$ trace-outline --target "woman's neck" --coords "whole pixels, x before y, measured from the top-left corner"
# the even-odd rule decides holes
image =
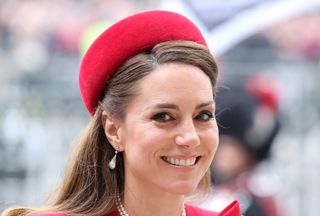
[[[124,199],[122,203],[126,211],[129,215],[136,216],[136,215],[143,216],[147,216],[151,215],[156,216],[168,216],[166,215],[175,216],[181,216],[184,207],[183,205],[184,195],[174,194],[167,192],[162,189],[156,188],[154,186],[145,184],[141,185],[136,181],[130,181],[130,184],[125,184]]]

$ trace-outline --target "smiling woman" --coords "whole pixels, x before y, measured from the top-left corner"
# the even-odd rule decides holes
[[[160,64],[153,72],[141,80],[137,85],[137,96],[128,104],[124,122],[109,122],[106,131],[107,136],[112,140],[117,140],[119,148],[124,150],[124,163],[129,165],[124,167],[126,176],[126,186],[129,190],[128,197],[133,195],[132,200],[136,199],[139,190],[160,198],[162,193],[171,194],[188,194],[194,191],[210,165],[218,143],[217,125],[213,116],[214,111],[212,87],[209,78],[199,68],[185,64],[170,63]],[[167,46],[172,46],[172,42],[163,45],[163,50]],[[117,133],[110,134],[109,131],[115,132],[117,127]],[[175,43],[180,46],[184,43]],[[140,181],[135,181],[136,177]]]
[[[236,201],[220,213],[210,212],[185,203],[185,197],[197,191],[206,191],[210,186],[209,167],[216,151],[218,143],[218,131],[215,117],[215,91],[217,72],[216,62],[210,53],[202,36],[197,27],[187,19],[178,14],[162,11],[151,11],[132,16],[116,24],[102,34],[93,44],[82,61],[79,80],[82,97],[89,112],[93,117],[77,146],[65,177],[54,201],[51,205],[41,209],[16,208],[7,211],[4,215],[26,215],[31,216],[60,215],[116,216],[123,215],[188,216],[203,215],[240,216],[240,211]]]

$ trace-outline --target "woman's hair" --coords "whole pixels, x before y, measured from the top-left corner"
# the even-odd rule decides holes
[[[157,45],[149,52],[138,54],[125,62],[113,76],[110,80],[105,89],[104,96],[100,102],[91,121],[83,133],[72,155],[66,174],[55,198],[52,204],[42,209],[35,209],[31,210],[24,208],[17,208],[9,210],[3,214],[7,216],[20,215],[24,215],[31,211],[46,211],[61,212],[73,215],[83,215],[94,216],[103,215],[112,211],[115,207],[117,192],[122,196],[124,189],[124,167],[122,153],[118,154],[115,170],[110,170],[108,164],[114,155],[114,149],[105,136],[102,114],[104,110],[111,114],[115,118],[124,121],[126,116],[126,108],[130,102],[138,94],[137,82],[152,72],[160,65],[168,63],[178,63],[192,65],[201,69],[209,78],[211,82],[214,96],[215,98],[215,88],[218,70],[216,63],[209,51],[207,47],[190,41],[171,41],[161,43]],[[197,191],[205,191],[210,188],[210,173],[206,174],[199,184]]]

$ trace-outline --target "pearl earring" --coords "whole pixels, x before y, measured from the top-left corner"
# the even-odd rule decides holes
[[[120,147],[116,147],[115,154],[111,160],[108,165],[110,169],[110,170],[114,170],[116,167],[116,161],[119,148]]]

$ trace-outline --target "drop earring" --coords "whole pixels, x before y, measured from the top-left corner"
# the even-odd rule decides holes
[[[116,167],[116,161],[119,148],[120,147],[116,147],[115,154],[111,160],[108,165],[110,169],[110,170],[114,170]]]

